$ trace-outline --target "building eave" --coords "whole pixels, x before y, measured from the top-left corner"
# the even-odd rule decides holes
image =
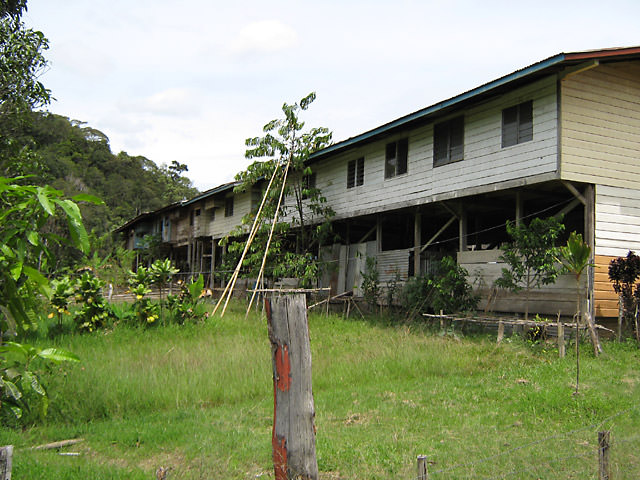
[[[608,60],[622,60],[640,57],[640,47],[618,48],[558,54],[458,95],[407,115],[363,133],[327,147],[312,154],[308,160],[313,163],[328,156],[336,154],[355,146],[369,143],[422,123],[427,123],[438,117],[469,104],[480,101],[490,96],[495,95],[506,89],[513,88],[522,84],[534,81],[542,77],[553,74],[565,67],[578,64],[587,60],[599,59]]]

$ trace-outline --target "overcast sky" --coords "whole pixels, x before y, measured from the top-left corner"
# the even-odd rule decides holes
[[[313,90],[319,97],[304,116],[308,126],[326,126],[334,132],[334,141],[343,140],[562,52],[640,45],[640,0],[536,1],[532,2],[485,0],[472,1],[292,0],[247,1],[191,0],[28,0],[27,26],[43,31],[50,42],[48,71],[41,79],[56,99],[49,111],[85,122],[109,136],[112,151],[145,156],[160,165],[176,160],[189,166],[188,176],[201,191],[226,182],[246,166],[244,139],[262,134],[262,125],[280,116],[283,102],[294,103]]]

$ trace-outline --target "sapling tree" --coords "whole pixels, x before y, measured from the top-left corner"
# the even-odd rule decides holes
[[[305,130],[305,124],[299,117],[301,111],[306,111],[317,96],[313,92],[292,105],[285,103],[282,108],[283,118],[273,120],[264,126],[264,136],[246,139],[247,148],[245,157],[257,160],[235,177],[240,183],[235,192],[252,192],[260,201],[266,196],[260,218],[260,227],[243,264],[246,276],[255,276],[261,265],[276,211],[278,215],[270,248],[268,270],[272,275],[297,277],[309,283],[317,276],[317,249],[330,230],[330,219],[334,215],[320,189],[316,187],[314,174],[307,161],[313,152],[330,145],[332,134],[327,128],[319,127]],[[255,209],[243,218],[241,227],[229,235],[229,257],[238,260],[245,244],[244,239],[256,216],[258,201]],[[264,184],[274,177],[269,192],[264,192]],[[279,202],[282,190],[284,202]]]
[[[509,267],[502,269],[502,276],[495,281],[496,285],[514,292],[525,291],[525,319],[528,319],[530,291],[541,286],[555,283],[559,270],[556,260],[558,250],[555,243],[564,230],[564,226],[556,217],[550,217],[545,219],[535,218],[528,224],[517,225],[507,220],[506,228],[511,240],[502,246],[503,253],[501,258]]]
[[[379,281],[379,272],[376,258],[374,257],[367,256],[366,259],[365,271],[361,271],[362,281],[361,285],[363,296],[372,311],[375,311],[381,292]]]
[[[558,259],[562,264],[564,269],[575,276],[576,284],[576,312],[575,316],[576,324],[576,361],[577,365],[576,374],[576,388],[575,393],[577,394],[579,390],[579,326],[581,317],[582,291],[580,283],[581,276],[585,269],[590,266],[591,249],[583,240],[582,235],[572,231],[566,245],[558,249]],[[589,316],[589,328],[596,355],[600,353],[601,349],[597,334]]]

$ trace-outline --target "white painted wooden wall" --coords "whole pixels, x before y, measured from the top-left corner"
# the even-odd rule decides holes
[[[557,172],[557,123],[556,82],[554,77],[537,82],[504,95],[494,100],[465,111],[465,152],[463,161],[433,168],[433,128],[432,124],[367,145],[319,162],[311,166],[317,174],[317,184],[337,214],[336,219],[377,212],[430,201],[430,197],[467,188],[492,185],[500,182]],[[506,148],[501,147],[502,108],[533,99],[534,137],[532,141]],[[409,143],[408,173],[388,179],[384,179],[384,165],[385,145],[389,142],[408,136]],[[346,189],[348,161],[365,156],[364,186]]]

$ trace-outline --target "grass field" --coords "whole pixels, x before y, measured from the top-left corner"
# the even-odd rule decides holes
[[[317,455],[321,479],[414,479],[416,455],[428,455],[430,478],[597,478],[597,430],[612,429],[612,459],[615,478],[640,478],[640,352],[633,343],[604,343],[605,354],[596,360],[586,343],[581,353],[581,393],[574,397],[575,355],[570,347],[566,359],[557,359],[557,351],[551,343],[533,345],[516,337],[496,346],[495,337],[438,331],[421,324],[405,324],[393,319],[344,319],[339,316],[310,315],[310,326],[317,433]],[[157,466],[172,467],[169,479],[228,479],[273,478],[271,459],[271,424],[274,409],[270,349],[265,320],[256,314],[246,319],[238,305],[223,318],[209,318],[205,324],[161,327],[147,330],[119,326],[107,332],[46,338],[44,331],[32,342],[69,349],[81,357],[83,363],[56,368],[47,383],[54,402],[46,422],[26,429],[1,429],[0,444],[14,444],[14,479],[154,479]],[[79,456],[60,456],[57,451],[32,451],[28,447],[70,438],[85,438],[83,443],[63,449]]]

